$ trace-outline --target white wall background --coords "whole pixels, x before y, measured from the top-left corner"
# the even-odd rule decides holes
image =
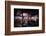
[[[5,36],[5,0],[0,0],[0,36]],[[45,33],[40,33],[40,34],[24,34],[24,35],[10,35],[10,36],[46,36],[46,29],[45,29]],[[14,1],[26,1],[26,2],[40,2],[40,3],[43,3],[44,2],[45,3],[45,13],[46,13],[46,0],[14,0]],[[46,28],[46,22],[45,22],[45,28]],[[46,16],[45,17],[46,18]],[[45,20],[46,21],[46,19]],[[46,15],[46,14],[45,14]]]

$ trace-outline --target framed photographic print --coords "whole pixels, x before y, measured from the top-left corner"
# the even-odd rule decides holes
[[[45,6],[44,8],[44,3],[40,3],[30,2],[23,2],[11,1],[5,1],[5,34],[8,35],[23,34],[27,34],[40,33],[44,33],[45,31],[45,13],[44,15],[45,12],[45,8],[44,10]]]

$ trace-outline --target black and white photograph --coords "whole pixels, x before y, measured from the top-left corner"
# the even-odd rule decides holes
[[[39,9],[22,9],[14,8],[14,27],[34,27],[39,26]]]

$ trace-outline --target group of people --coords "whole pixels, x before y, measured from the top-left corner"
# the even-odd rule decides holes
[[[27,27],[34,26],[38,26],[39,24],[39,19],[37,15],[31,16],[31,14],[25,13],[21,14],[17,13],[21,16],[15,16],[14,21],[14,26],[17,27]]]

